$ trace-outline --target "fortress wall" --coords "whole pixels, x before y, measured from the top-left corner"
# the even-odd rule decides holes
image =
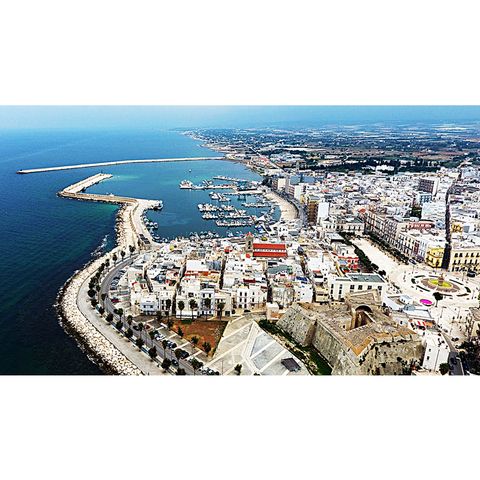
[[[296,342],[303,346],[311,345],[315,329],[315,323],[313,319],[308,317],[308,312],[299,305],[295,304],[287,310],[287,311],[280,319],[277,323],[277,326],[293,337]]]

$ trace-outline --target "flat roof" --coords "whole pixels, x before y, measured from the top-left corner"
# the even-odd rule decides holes
[[[373,273],[374,274],[362,273],[350,273],[346,275],[353,281],[358,282],[370,282],[385,283],[385,281],[380,275]]]

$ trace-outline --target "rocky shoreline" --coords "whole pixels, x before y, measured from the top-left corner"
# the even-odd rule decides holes
[[[70,336],[74,337],[80,347],[94,363],[98,365],[105,374],[128,375],[141,375],[142,373],[125,355],[100,333],[79,310],[77,304],[78,293],[82,284],[95,274],[101,264],[113,253],[119,253],[122,248],[126,247],[127,230],[129,222],[125,217],[129,215],[127,204],[121,204],[116,220],[116,239],[117,245],[114,249],[98,258],[90,261],[81,269],[75,272],[60,289],[55,307],[59,318],[59,323]]]

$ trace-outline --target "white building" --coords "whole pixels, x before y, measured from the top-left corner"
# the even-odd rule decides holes
[[[367,291],[375,289],[379,292],[380,296],[386,291],[387,283],[380,275],[372,273],[348,273],[345,277],[333,276],[329,277],[328,283],[330,295],[330,298],[336,301],[343,300],[346,294],[362,291]]]

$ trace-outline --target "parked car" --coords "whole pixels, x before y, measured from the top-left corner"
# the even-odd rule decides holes
[[[180,366],[179,365],[178,361],[176,359],[172,359],[171,361],[173,366],[174,365],[176,367]]]

